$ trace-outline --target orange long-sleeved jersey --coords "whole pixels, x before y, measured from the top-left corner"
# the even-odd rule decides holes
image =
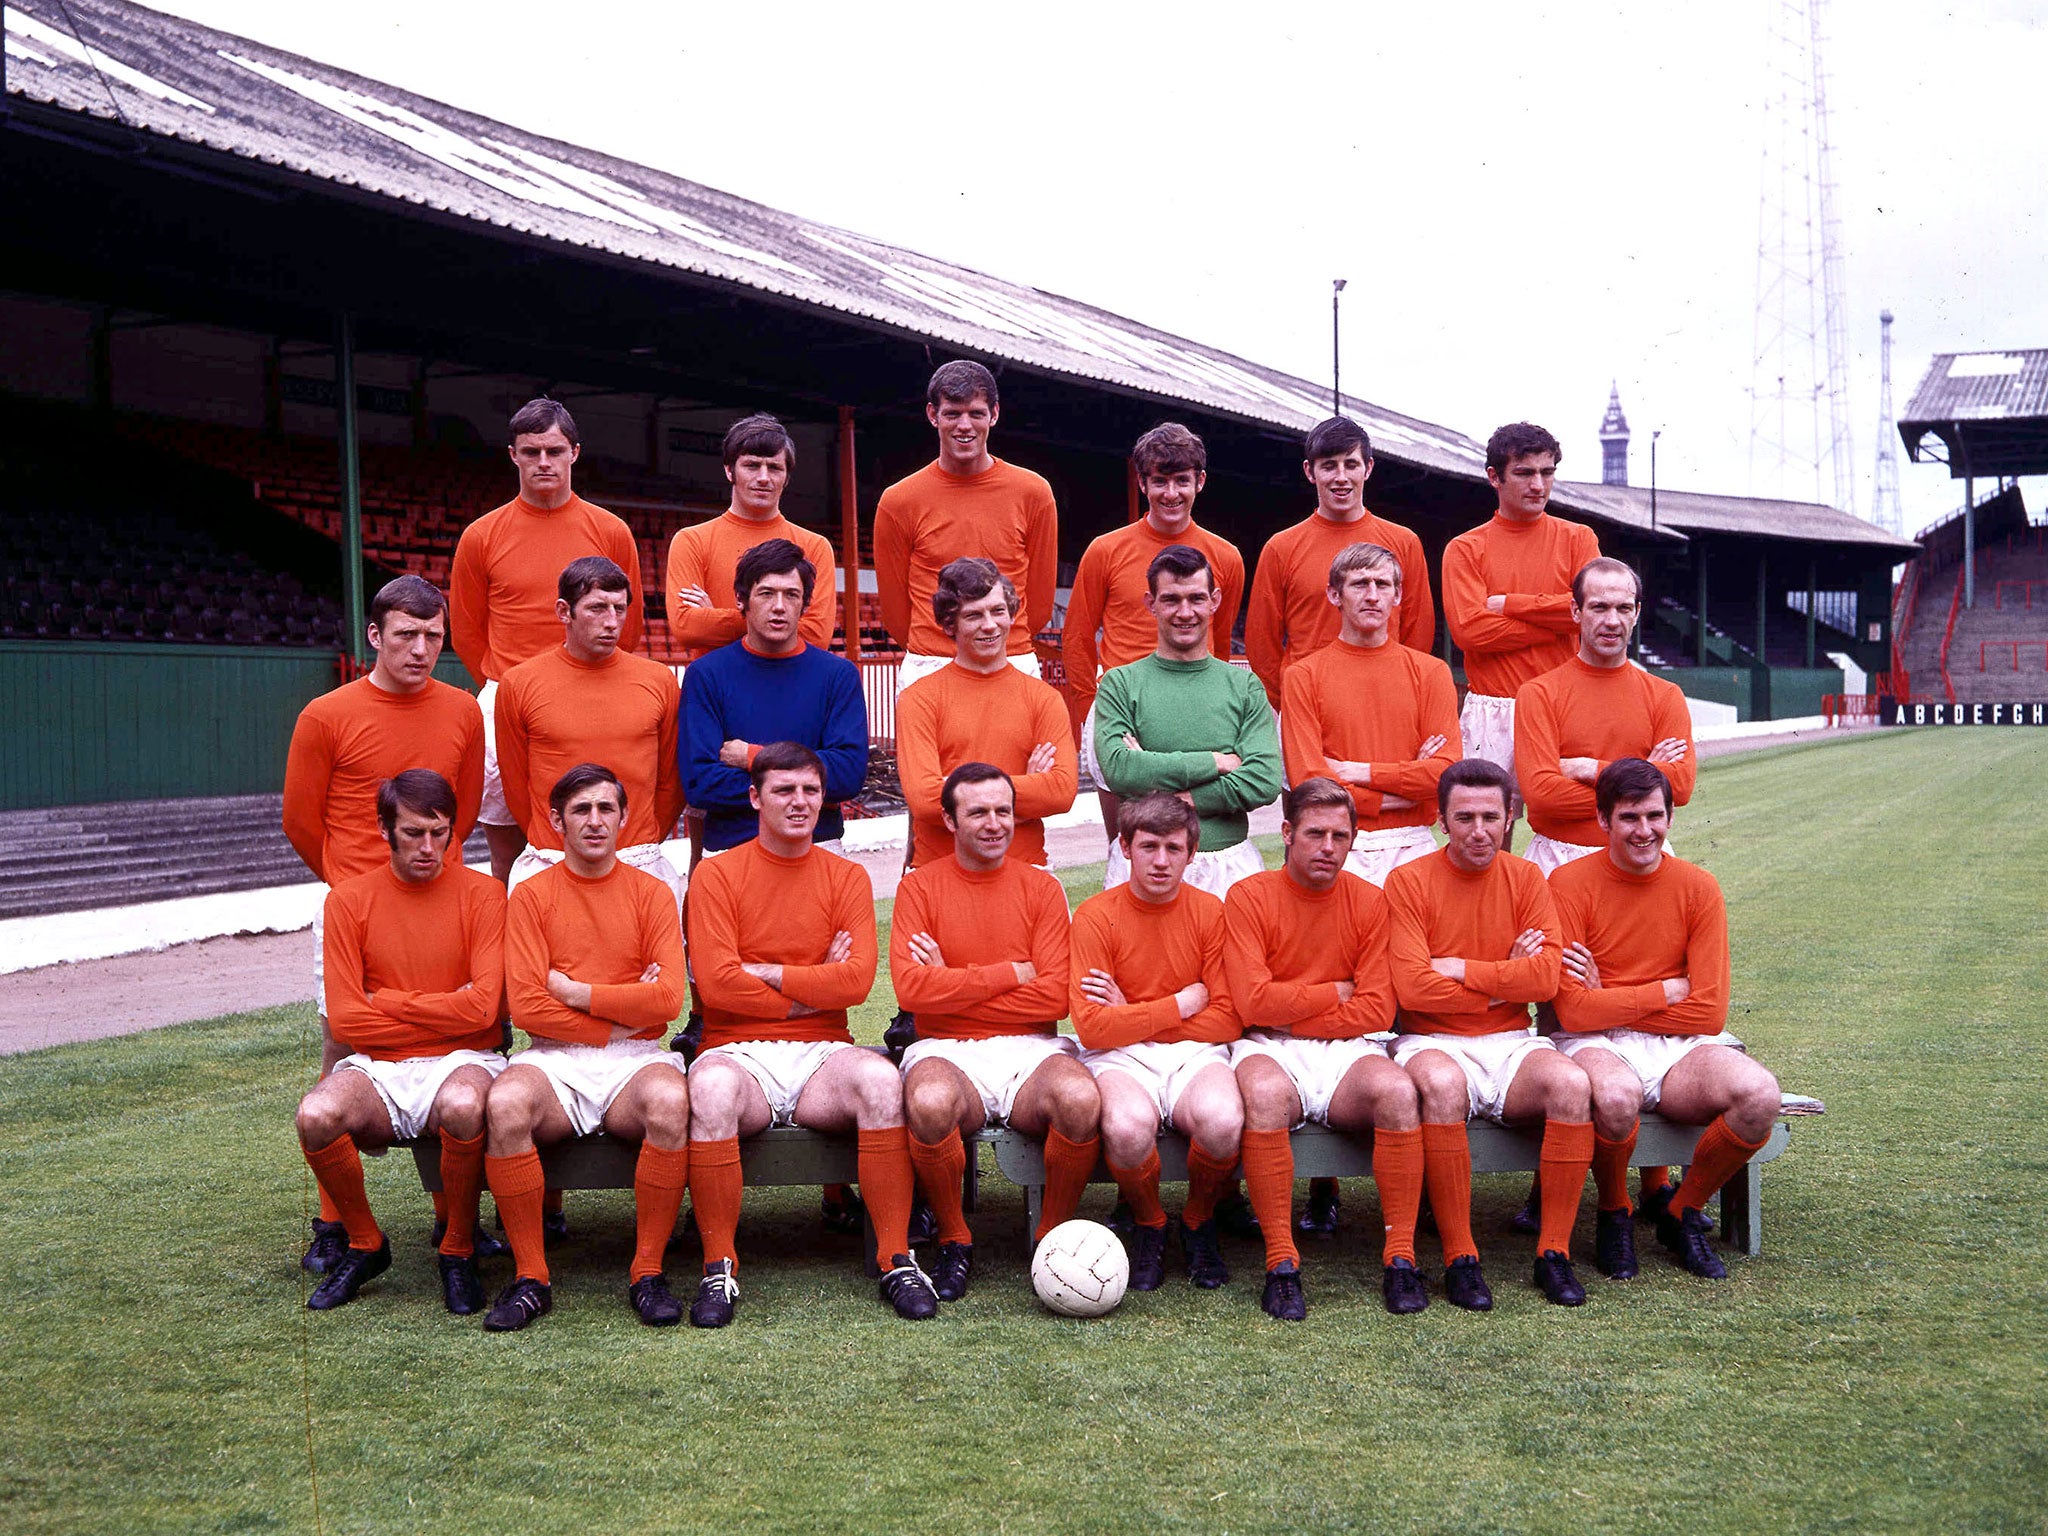
[[[1549,1001],[1557,992],[1560,969],[1559,923],[1548,884],[1536,865],[1503,850],[1483,872],[1462,871],[1442,851],[1398,867],[1388,875],[1385,890],[1391,921],[1389,955],[1403,1030],[1413,1033],[1475,1035],[1525,1028],[1530,1004]],[[1510,948],[1522,932],[1542,929],[1545,944],[1536,956],[1509,959]],[[1466,979],[1454,982],[1431,967],[1432,957],[1464,959]]]
[[[1171,902],[1156,904],[1142,899],[1128,883],[1087,898],[1075,913],[1072,926],[1070,1006],[1076,1032],[1085,1048],[1105,1050],[1146,1042],[1226,1043],[1239,1037],[1241,1029],[1230,999],[1224,960],[1225,918],[1223,901],[1209,893],[1184,884]],[[1095,969],[1110,974],[1127,1000],[1121,1007],[1096,1003],[1081,991],[1081,981]],[[1174,994],[1198,981],[1210,991],[1207,1006],[1183,1020]]]
[[[498,882],[451,859],[436,879],[419,885],[403,880],[391,869],[388,854],[384,866],[345,880],[328,893],[324,908],[323,969],[328,1026],[336,1041],[383,1062],[442,1055],[458,1050],[490,1051],[500,1045],[504,995],[505,892]]]
[[[1318,893],[1299,885],[1284,868],[1251,875],[1233,885],[1225,901],[1225,966],[1233,1005],[1244,1028],[1273,1030],[1303,1038],[1352,1038],[1390,1030],[1396,1013],[1388,956],[1388,919],[1385,899],[1379,890],[1350,872],[1340,872],[1331,890]],[[1356,990],[1349,1001],[1338,1001],[1336,982],[1350,981]]]
[[[642,628],[642,583],[637,545],[629,527],[612,513],[574,496],[561,507],[544,511],[518,498],[480,517],[463,531],[458,541],[450,579],[450,639],[465,666],[478,681],[501,680],[512,668],[561,644],[561,625],[555,611],[560,573],[574,560],[595,554],[609,557],[628,574],[632,598],[620,632],[619,649],[630,652],[638,643]]]
[[[669,632],[686,647],[688,661],[743,636],[746,627],[733,590],[737,560],[755,545],[779,538],[795,543],[817,571],[811,600],[798,625],[799,636],[808,643],[828,650],[835,626],[836,570],[832,546],[822,535],[788,521],[779,512],[766,520],[748,519],[728,510],[715,519],[679,529],[670,542],[664,575]],[[685,607],[678,596],[683,587],[696,587],[710,596],[712,607]]]
[[[559,850],[563,842],[549,820],[549,793],[564,771],[586,762],[604,765],[617,775],[626,794],[626,815],[618,843],[626,847],[662,841],[676,822],[684,801],[676,746],[681,693],[671,668],[620,649],[598,664],[580,662],[559,647],[515,668],[502,679],[495,707],[499,765],[507,805],[534,847]]]
[[[1287,669],[1281,712],[1283,756],[1290,785],[1314,776],[1332,777],[1330,759],[1370,764],[1372,786],[1349,785],[1363,831],[1429,825],[1435,820],[1437,780],[1463,754],[1454,683],[1448,667],[1438,658],[1394,642],[1368,649],[1338,639]],[[1445,743],[1426,759],[1415,756],[1424,742],[1440,734]],[[1385,810],[1382,803],[1388,794],[1412,802],[1410,809]]]
[[[1471,692],[1513,699],[1521,686],[1573,658],[1578,628],[1572,617],[1571,583],[1579,568],[1601,554],[1597,537],[1590,528],[1545,514],[1527,523],[1496,515],[1489,522],[1456,537],[1446,546],[1441,573],[1447,630],[1462,652]],[[1494,594],[1504,597],[1504,613],[1488,613],[1485,600]]]
[[[1011,775],[1016,789],[1016,830],[1010,859],[1040,865],[1046,863],[1044,818],[1072,809],[1078,784],[1078,760],[1067,714],[1056,689],[1007,665],[991,675],[973,672],[955,663],[913,683],[897,700],[898,775],[912,820],[912,864],[920,866],[950,858],[954,840],[944,826],[941,793],[946,775],[965,762],[985,761]],[[1039,743],[1052,743],[1057,757],[1053,767],[1037,775],[1025,772],[1030,754]]]
[[[879,960],[871,882],[862,866],[813,846],[798,860],[775,855],[755,839],[701,862],[693,876],[687,912],[693,972],[705,1019],[704,1043],[707,1048],[746,1040],[851,1041],[847,1011],[868,999]],[[780,991],[743,970],[749,964],[782,966]],[[851,955],[844,962],[826,963],[826,954],[839,931],[851,936]],[[789,1018],[792,1002],[816,1011]]]
[[[1617,668],[1594,667],[1575,655],[1565,664],[1523,686],[1517,694],[1514,731],[1516,776],[1533,830],[1559,841],[1590,846],[1606,843],[1599,824],[1593,785],[1565,777],[1559,764],[1566,757],[1596,758],[1600,770],[1621,757],[1646,757],[1658,741],[1673,737],[1692,743],[1691,713],[1681,689],[1629,662]],[[1690,750],[1681,761],[1658,765],[1669,780],[1675,805],[1688,804],[1697,781],[1696,755]]]
[[[1179,538],[1168,538],[1143,519],[1093,539],[1083,554],[1072,586],[1062,634],[1068,705],[1077,736],[1098,688],[1098,672],[1127,664],[1153,652],[1158,646],[1158,624],[1146,603],[1148,566],[1163,549],[1181,543],[1205,555],[1222,598],[1211,625],[1211,654],[1229,661],[1234,627],[1244,592],[1244,562],[1235,545],[1194,523]]]
[[[513,1023],[533,1036],[584,1045],[607,1045],[614,1024],[642,1039],[659,1039],[683,1006],[685,961],[673,895],[663,881],[620,862],[606,875],[592,880],[575,874],[565,862],[530,877],[512,893],[506,931],[507,987]],[[592,987],[589,1012],[569,1008],[549,994],[545,981],[551,969]],[[651,963],[659,963],[660,975],[651,983],[639,980]]]
[[[282,820],[286,836],[316,877],[334,885],[388,864],[390,852],[377,819],[376,798],[381,782],[413,767],[431,769],[446,778],[457,794],[451,851],[458,850],[476,821],[482,791],[484,752],[483,720],[473,695],[433,679],[414,694],[391,693],[364,677],[320,696],[302,709],[291,737],[284,782]]]
[[[1369,542],[1390,549],[1402,570],[1401,600],[1391,626],[1402,644],[1427,653],[1434,645],[1434,608],[1429,572],[1421,541],[1411,530],[1366,512],[1359,520],[1342,524],[1316,513],[1272,536],[1260,554],[1254,574],[1245,632],[1247,659],[1272,700],[1284,698],[1283,670],[1335,640],[1341,627],[1338,608],[1327,600],[1329,569],[1336,556],[1352,543]]]
[[[1050,1035],[1067,1012],[1070,959],[1070,919],[1063,886],[1053,876],[1012,856],[994,871],[968,871],[950,856],[910,872],[899,887],[892,919],[890,974],[899,1004],[916,1015],[919,1035],[932,1038],[979,1039],[1010,1035]],[[941,965],[922,965],[910,957],[909,939],[918,932],[929,935],[939,946]],[[1037,971],[1033,981],[1018,986],[1013,962],[1028,961]]]
[[[1624,872],[1604,852],[1581,858],[1555,871],[1549,883],[1558,911],[1563,943],[1582,943],[1593,953],[1602,986],[1589,990],[1564,971],[1555,1005],[1561,1027],[1574,1033],[1623,1028],[1675,1036],[1714,1035],[1726,1028],[1731,973],[1725,899],[1713,875],[1694,864],[1667,854],[1647,877]],[[1667,1007],[1662,982],[1685,976],[1692,990],[1684,1001]]]
[[[1057,513],[1051,488],[1041,476],[996,458],[989,469],[975,476],[954,476],[933,463],[887,488],[877,503],[874,531],[874,554],[879,601],[888,632],[911,653],[946,656],[955,648],[932,614],[931,602],[940,569],[955,559],[973,556],[991,559],[1017,589],[1022,612],[1016,616],[1006,649],[1012,655],[1030,654],[1033,635],[1050,622],[1056,597],[1058,556]]]

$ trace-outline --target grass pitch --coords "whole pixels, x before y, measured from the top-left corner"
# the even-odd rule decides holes
[[[2030,733],[1904,732],[1709,763],[1676,840],[1725,884],[1734,925],[1735,1028],[1790,1087],[1828,1100],[1766,1174],[1765,1253],[1717,1285],[1689,1279],[1646,1240],[1642,1279],[1616,1287],[1583,1263],[1593,1299],[1576,1313],[1546,1307],[1528,1283],[1530,1240],[1503,1231],[1523,1181],[1480,1179],[1476,1214],[1498,1310],[1476,1318],[1442,1304],[1398,1322],[1379,1307],[1372,1186],[1348,1183],[1343,1234],[1305,1254],[1310,1320],[1290,1329],[1257,1312],[1258,1252],[1233,1245],[1231,1286],[1197,1295],[1179,1278],[1094,1323],[1050,1318],[1030,1298],[1017,1190],[985,1180],[975,1291],[930,1324],[897,1323],[858,1274],[854,1242],[822,1233],[810,1192],[750,1193],[742,1236],[744,1300],[726,1332],[642,1329],[623,1305],[632,1211],[628,1193],[571,1196],[574,1237],[554,1254],[557,1312],[521,1336],[491,1337],[439,1310],[424,1201],[405,1156],[370,1163],[370,1188],[398,1259],[355,1305],[315,1318],[297,1261],[313,1196],[290,1120],[316,1059],[310,1008],[287,1008],[5,1060],[0,1074],[0,1530],[406,1530],[1519,1531],[2036,1530],[2048,1522],[2048,1287],[2043,875],[2048,866],[2048,754]],[[893,1007],[884,982],[861,1021],[874,1039]]]

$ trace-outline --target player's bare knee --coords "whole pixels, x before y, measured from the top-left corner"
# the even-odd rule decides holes
[[[1253,1058],[1239,1078],[1244,1107],[1244,1126],[1248,1130],[1288,1129],[1295,1116],[1296,1102],[1292,1086],[1286,1076],[1266,1058]]]
[[[487,1092],[470,1083],[452,1079],[437,1095],[434,1106],[434,1118],[441,1132],[458,1140],[470,1141],[483,1132],[486,1115]]]
[[[1075,1063],[1071,1071],[1061,1070],[1050,1086],[1048,1119],[1064,1138],[1075,1141],[1085,1141],[1098,1135],[1102,1114],[1101,1096],[1092,1075]]]
[[[1561,1055],[1556,1062],[1550,1064],[1544,1082],[1544,1111],[1546,1118],[1577,1124],[1586,1122],[1592,1115],[1592,1087],[1586,1073]]]
[[[1419,1111],[1422,1121],[1433,1124],[1461,1124],[1469,1117],[1470,1095],[1463,1071],[1436,1052],[1427,1052],[1409,1063],[1406,1071],[1416,1087]]]
[[[1212,1157],[1235,1156],[1240,1148],[1245,1122],[1242,1099],[1235,1095],[1222,1096],[1176,1110],[1176,1120],[1194,1142]]]
[[[1374,1073],[1370,1081],[1369,1102],[1373,1126],[1390,1131],[1404,1131],[1418,1129],[1420,1122],[1419,1102],[1416,1085],[1403,1071],[1395,1070]]]
[[[1597,1134],[1609,1140],[1621,1140],[1626,1138],[1639,1121],[1642,1104],[1641,1087],[1626,1077],[1618,1081],[1611,1074],[1590,1081],[1591,1112]]]
[[[1104,1097],[1101,1108],[1100,1134],[1104,1156],[1118,1167],[1131,1168],[1141,1164],[1155,1147],[1158,1128],[1157,1119],[1143,1099],[1136,1096],[1110,1095]]]
[[[317,1150],[330,1145],[349,1130],[344,1104],[334,1093],[317,1090],[305,1097],[299,1105],[296,1118],[298,1134],[303,1146],[311,1150]]]
[[[723,1061],[700,1059],[690,1072],[688,1080],[689,1136],[694,1141],[715,1141],[731,1139],[737,1135],[743,1071]]]
[[[542,1111],[534,1085],[523,1080],[527,1074],[517,1076],[507,1073],[495,1082],[486,1101],[487,1148],[493,1156],[513,1155],[531,1145]],[[539,1091],[548,1091],[543,1084]]]
[[[863,1129],[887,1129],[905,1123],[905,1103],[902,1078],[881,1059],[876,1058],[856,1075],[852,1082],[858,1126]]]
[[[902,1087],[903,1111],[912,1136],[928,1145],[937,1143],[959,1124],[964,1111],[950,1083],[938,1074],[914,1073],[905,1078]]]
[[[1769,1071],[1751,1063],[1752,1070],[1745,1074],[1726,1114],[1731,1129],[1747,1141],[1761,1141],[1769,1135],[1781,1104],[1781,1091],[1777,1079]]]

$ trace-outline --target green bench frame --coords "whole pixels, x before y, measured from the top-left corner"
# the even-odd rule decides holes
[[[1761,1150],[1720,1191],[1720,1229],[1726,1241],[1750,1257],[1761,1253],[1761,1164],[1779,1157],[1789,1142],[1788,1125],[1780,1119]],[[1296,1177],[1365,1177],[1371,1174],[1370,1142],[1312,1124],[1291,1133]],[[1533,1172],[1538,1168],[1542,1127],[1505,1127],[1480,1118],[1467,1122],[1474,1173]],[[1045,1178],[1042,1145],[1036,1140],[1006,1130],[993,1136],[998,1166],[1006,1177],[1026,1189],[1027,1231],[1034,1230],[1042,1203]],[[1641,1117],[1641,1128],[1632,1161],[1638,1166],[1687,1165],[1704,1127],[1676,1124],[1648,1112]],[[1187,1177],[1187,1140],[1169,1131],[1158,1138],[1161,1183],[1183,1183]],[[1106,1164],[1099,1162],[1090,1182],[1113,1182]]]
[[[740,1141],[743,1181],[752,1187],[796,1187],[858,1182],[856,1138],[785,1127],[769,1129]],[[640,1146],[596,1132],[539,1149],[548,1187],[555,1189],[631,1188]],[[1042,1142],[1013,1131],[985,1129],[976,1135],[963,1186],[966,1207],[974,1210],[979,1184],[979,1145],[990,1145],[1000,1173],[1026,1191],[1024,1235],[1027,1251],[1042,1208],[1045,1178]],[[1756,1256],[1762,1248],[1761,1166],[1781,1155],[1789,1143],[1789,1126],[1780,1119],[1761,1150],[1720,1190],[1719,1226],[1725,1241],[1744,1255]],[[1310,1124],[1291,1136],[1297,1177],[1368,1177],[1371,1172],[1370,1142]],[[1542,1127],[1512,1128],[1477,1119],[1467,1122],[1474,1173],[1533,1172],[1538,1166]],[[1643,1166],[1688,1164],[1703,1128],[1672,1123],[1654,1114],[1643,1114],[1633,1162]],[[1186,1182],[1188,1143],[1183,1136],[1165,1131],[1158,1140],[1161,1183]],[[412,1152],[424,1189],[441,1189],[439,1140],[431,1136],[397,1144]],[[872,1228],[864,1230],[863,1263],[874,1274]],[[1114,1182],[1105,1162],[1098,1162],[1090,1183]]]

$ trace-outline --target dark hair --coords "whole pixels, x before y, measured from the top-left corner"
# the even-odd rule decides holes
[[[754,545],[741,555],[735,565],[733,581],[736,604],[744,610],[755,584],[765,576],[795,573],[800,577],[804,604],[808,606],[815,586],[816,569],[793,541],[776,537]]]
[[[379,822],[387,841],[395,835],[395,823],[402,807],[423,815],[442,817],[452,822],[456,816],[457,803],[454,789],[442,775],[432,770],[415,768],[406,770],[380,783],[376,798],[376,809]]]
[[[1147,569],[1148,592],[1156,595],[1160,576],[1165,573],[1179,579],[1189,579],[1198,574],[1208,574],[1211,591],[1216,585],[1214,574],[1207,559],[1199,550],[1185,544],[1173,544],[1163,549],[1152,559]]]
[[[822,788],[826,779],[824,764],[818,754],[809,747],[795,741],[780,741],[762,745],[748,770],[751,783],[755,790],[760,790],[771,772],[790,772],[807,770],[815,774]]]
[[[1382,566],[1391,567],[1396,588],[1402,586],[1403,570],[1398,557],[1390,550],[1376,543],[1362,541],[1345,546],[1334,559],[1328,575],[1327,584],[1329,590],[1341,592],[1346,579],[1353,570],[1364,570]]]
[[[793,438],[777,417],[766,413],[756,413],[738,420],[725,433],[721,447],[722,462],[730,470],[740,456],[772,457],[779,453],[783,455],[787,467],[794,468],[796,449]]]
[[[1199,473],[1206,470],[1207,458],[1205,446],[1199,436],[1180,423],[1168,422],[1155,427],[1141,436],[1134,445],[1131,456],[1137,473],[1142,478],[1151,473],[1169,474],[1191,470]]]
[[[391,580],[378,589],[371,603],[369,623],[381,630],[389,613],[395,610],[419,619],[426,620],[445,615],[448,607],[445,595],[431,583],[416,574],[405,574]]]
[[[607,557],[594,555],[579,558],[564,568],[558,580],[558,597],[573,609],[583,596],[594,590],[605,592],[631,592],[631,580],[623,569]]]
[[[1010,786],[1014,805],[1014,782],[1009,774],[995,766],[984,762],[972,761],[960,765],[949,773],[943,783],[941,793],[941,805],[945,816],[950,817],[957,815],[957,791],[962,785],[1000,781]]]
[[[1201,823],[1200,815],[1189,801],[1167,791],[1152,791],[1119,805],[1117,812],[1117,836],[1128,851],[1136,832],[1146,832],[1163,838],[1176,831],[1186,831],[1190,855],[1199,850]]]
[[[520,435],[541,435],[557,427],[572,446],[580,446],[580,438],[573,418],[565,406],[553,399],[543,396],[531,400],[514,413],[508,425],[508,443],[515,443]]]
[[[617,790],[622,816],[627,808],[627,792],[617,775],[607,767],[592,763],[583,763],[573,767],[560,776],[550,791],[549,804],[552,811],[561,814],[569,800],[586,787],[601,783],[609,783]]]
[[[1460,787],[1497,789],[1500,793],[1504,813],[1512,810],[1514,787],[1512,776],[1497,764],[1482,758],[1468,757],[1450,765],[1438,779],[1437,794],[1439,817],[1447,817],[1450,794],[1453,789]]]
[[[1501,426],[1492,433],[1487,442],[1485,452],[1486,467],[1498,473],[1504,473],[1509,463],[1516,457],[1548,452],[1556,461],[1561,462],[1561,450],[1557,439],[1547,429],[1532,423],[1518,422]]]
[[[1634,582],[1636,602],[1640,603],[1642,592],[1642,581],[1638,572],[1624,561],[1608,556],[1598,556],[1582,565],[1574,575],[1571,588],[1574,605],[1581,605],[1583,601],[1583,585],[1587,577],[1594,573],[1626,573]]]
[[[1347,788],[1330,778],[1318,775],[1307,778],[1289,788],[1282,799],[1283,817],[1288,823],[1297,823],[1307,810],[1326,807],[1345,809],[1355,831],[1357,818],[1355,802]]]
[[[1001,585],[1013,617],[1018,613],[1018,595],[1013,584],[992,561],[981,557],[963,557],[950,562],[941,569],[933,592],[932,605],[935,621],[950,635],[953,631],[961,608],[967,603],[981,600]]]
[[[1370,440],[1363,428],[1349,418],[1337,416],[1322,420],[1306,434],[1303,457],[1311,464],[1325,458],[1338,457],[1355,448],[1359,449],[1363,458],[1370,460],[1372,456]]]
[[[1674,807],[1670,781],[1660,768],[1644,759],[1631,757],[1614,760],[1598,774],[1594,788],[1598,815],[1604,821],[1610,818],[1618,803],[1643,799],[1653,793],[1661,793],[1667,816]]]
[[[984,398],[992,411],[999,409],[998,391],[995,376],[983,365],[972,361],[956,360],[942,365],[934,372],[928,384],[927,397],[928,406],[935,408],[943,401],[957,403],[969,402],[978,395]]]

